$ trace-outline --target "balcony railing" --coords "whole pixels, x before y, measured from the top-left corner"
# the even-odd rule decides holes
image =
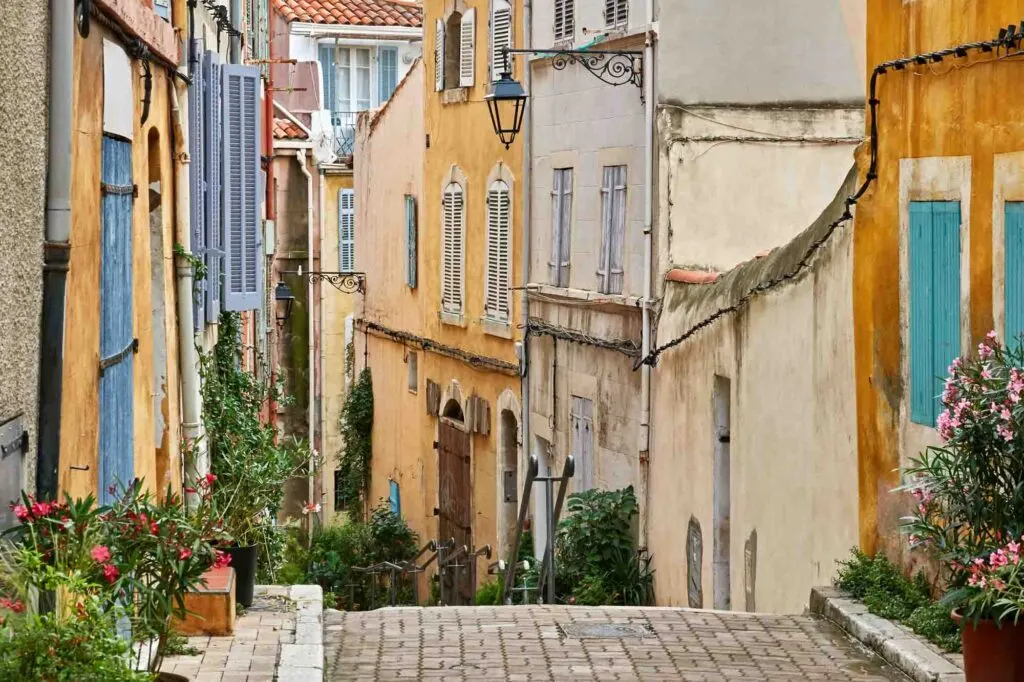
[[[342,159],[353,155],[355,143],[355,133],[357,116],[361,112],[355,111],[331,111],[331,118],[334,136],[335,152],[337,157]]]

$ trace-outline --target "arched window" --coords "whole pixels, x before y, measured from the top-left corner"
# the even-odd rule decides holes
[[[502,180],[496,180],[489,187],[487,197],[487,255],[485,297],[485,318],[507,324],[510,320],[511,315],[510,304],[511,236],[511,207],[509,186]]]
[[[460,316],[463,312],[464,268],[464,198],[462,186],[456,182],[449,182],[443,191],[442,204],[442,311]]]
[[[462,23],[462,15],[458,12],[453,12],[448,18],[443,31],[444,44],[443,55],[444,72],[443,89],[459,88],[460,79],[461,47]]]

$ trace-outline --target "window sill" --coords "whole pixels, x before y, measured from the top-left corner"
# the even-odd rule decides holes
[[[442,104],[447,105],[468,102],[468,94],[469,88],[465,87],[459,87],[457,88],[451,88],[443,90],[441,93]]]
[[[531,283],[526,286],[528,295],[535,294],[577,301],[585,301],[595,303],[606,303],[640,308],[642,297],[620,294],[605,294],[595,291],[569,288],[537,283]]]
[[[467,326],[464,316],[460,313],[456,313],[441,311],[440,314],[441,323],[464,328]]]
[[[482,318],[480,323],[485,334],[507,339],[512,339],[512,325],[508,322],[486,318]]]

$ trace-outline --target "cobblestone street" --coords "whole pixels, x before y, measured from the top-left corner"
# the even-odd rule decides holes
[[[781,616],[655,608],[521,607],[401,608],[359,613],[326,612],[325,621],[327,680],[519,680],[676,680],[710,682],[750,680],[906,681],[902,675],[851,641],[842,631],[811,616]]]

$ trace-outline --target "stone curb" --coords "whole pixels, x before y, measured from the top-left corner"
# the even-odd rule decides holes
[[[281,682],[323,682],[324,655],[323,638],[323,598],[322,587],[315,585],[295,585],[293,586],[256,586],[256,593],[267,596],[288,598],[294,603],[297,610],[295,638],[294,644],[282,644],[276,672],[276,681]]]
[[[810,612],[833,622],[916,682],[965,682],[965,672],[912,632],[895,623],[869,613],[867,607],[834,587],[812,588],[810,600]]]

